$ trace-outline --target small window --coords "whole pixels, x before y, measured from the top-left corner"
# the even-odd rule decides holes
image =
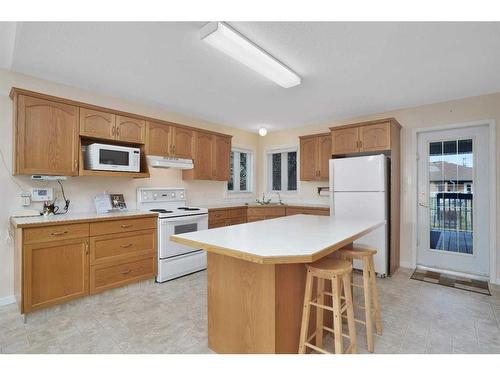
[[[230,156],[230,175],[227,186],[228,193],[248,193],[252,192],[252,173],[253,153],[247,150],[233,149]]]
[[[272,151],[267,154],[268,178],[268,191],[283,192],[297,192],[297,149],[291,150],[280,150]]]

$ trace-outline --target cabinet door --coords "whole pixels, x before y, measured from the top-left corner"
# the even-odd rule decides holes
[[[24,246],[23,276],[24,280],[24,311],[28,312],[45,307],[87,295],[89,291],[89,248],[87,239],[75,239],[28,245]]]
[[[147,155],[170,156],[170,150],[171,144],[170,142],[171,126],[165,124],[161,124],[152,122],[148,122],[147,127]]]
[[[359,127],[349,128],[336,130],[332,130],[332,153],[337,155],[340,154],[344,154],[355,153],[359,152]]]
[[[361,152],[379,151],[390,150],[390,123],[381,123],[383,124],[378,124],[360,127]]]
[[[115,139],[115,115],[111,113],[103,112],[85,108],[80,108],[79,124],[80,130],[80,135],[85,136],[103,139]]]
[[[194,167],[192,171],[194,179],[209,180],[213,180],[213,169],[214,165],[213,160],[214,139],[212,134],[201,132],[196,132],[195,150]]]
[[[18,99],[16,129],[16,174],[38,174],[75,176],[78,172],[78,107],[42,99],[19,95]]]
[[[220,181],[225,181],[229,180],[230,168],[231,139],[230,137],[214,136],[215,142],[214,152],[213,179]]]
[[[318,155],[319,153],[318,167],[319,171],[318,176],[318,180],[329,180],[329,161],[332,156],[332,136],[328,135],[318,137],[318,150],[319,148]]]
[[[319,168],[318,167],[318,137],[312,137],[308,138],[300,138],[300,179],[303,181],[309,181],[316,180],[318,177]]]
[[[194,142],[194,135],[192,130],[182,128],[173,126],[172,129],[172,152],[173,156],[181,158],[191,159],[193,158]]]
[[[145,133],[146,125],[144,120],[129,117],[121,116],[116,116],[116,139],[127,142],[136,143],[145,143]]]

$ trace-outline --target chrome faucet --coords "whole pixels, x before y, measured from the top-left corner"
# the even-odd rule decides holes
[[[260,202],[257,198],[256,201],[257,203],[262,205],[266,205],[270,204],[271,200],[272,199],[267,199],[266,200],[265,195],[263,192],[262,196],[262,200]]]

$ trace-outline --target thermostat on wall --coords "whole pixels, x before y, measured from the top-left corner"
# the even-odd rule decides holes
[[[31,200],[35,202],[50,201],[54,200],[53,199],[53,189],[51,188],[32,188]]]

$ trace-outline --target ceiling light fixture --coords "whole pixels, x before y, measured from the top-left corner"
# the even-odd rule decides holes
[[[265,136],[267,135],[267,129],[265,127],[261,127],[263,128],[260,128],[258,132],[260,136],[264,137]]]
[[[282,63],[225,23],[221,22],[210,22],[200,30],[200,38],[214,47],[230,56],[236,60],[285,88],[295,87],[301,83],[301,78],[294,72]]]

